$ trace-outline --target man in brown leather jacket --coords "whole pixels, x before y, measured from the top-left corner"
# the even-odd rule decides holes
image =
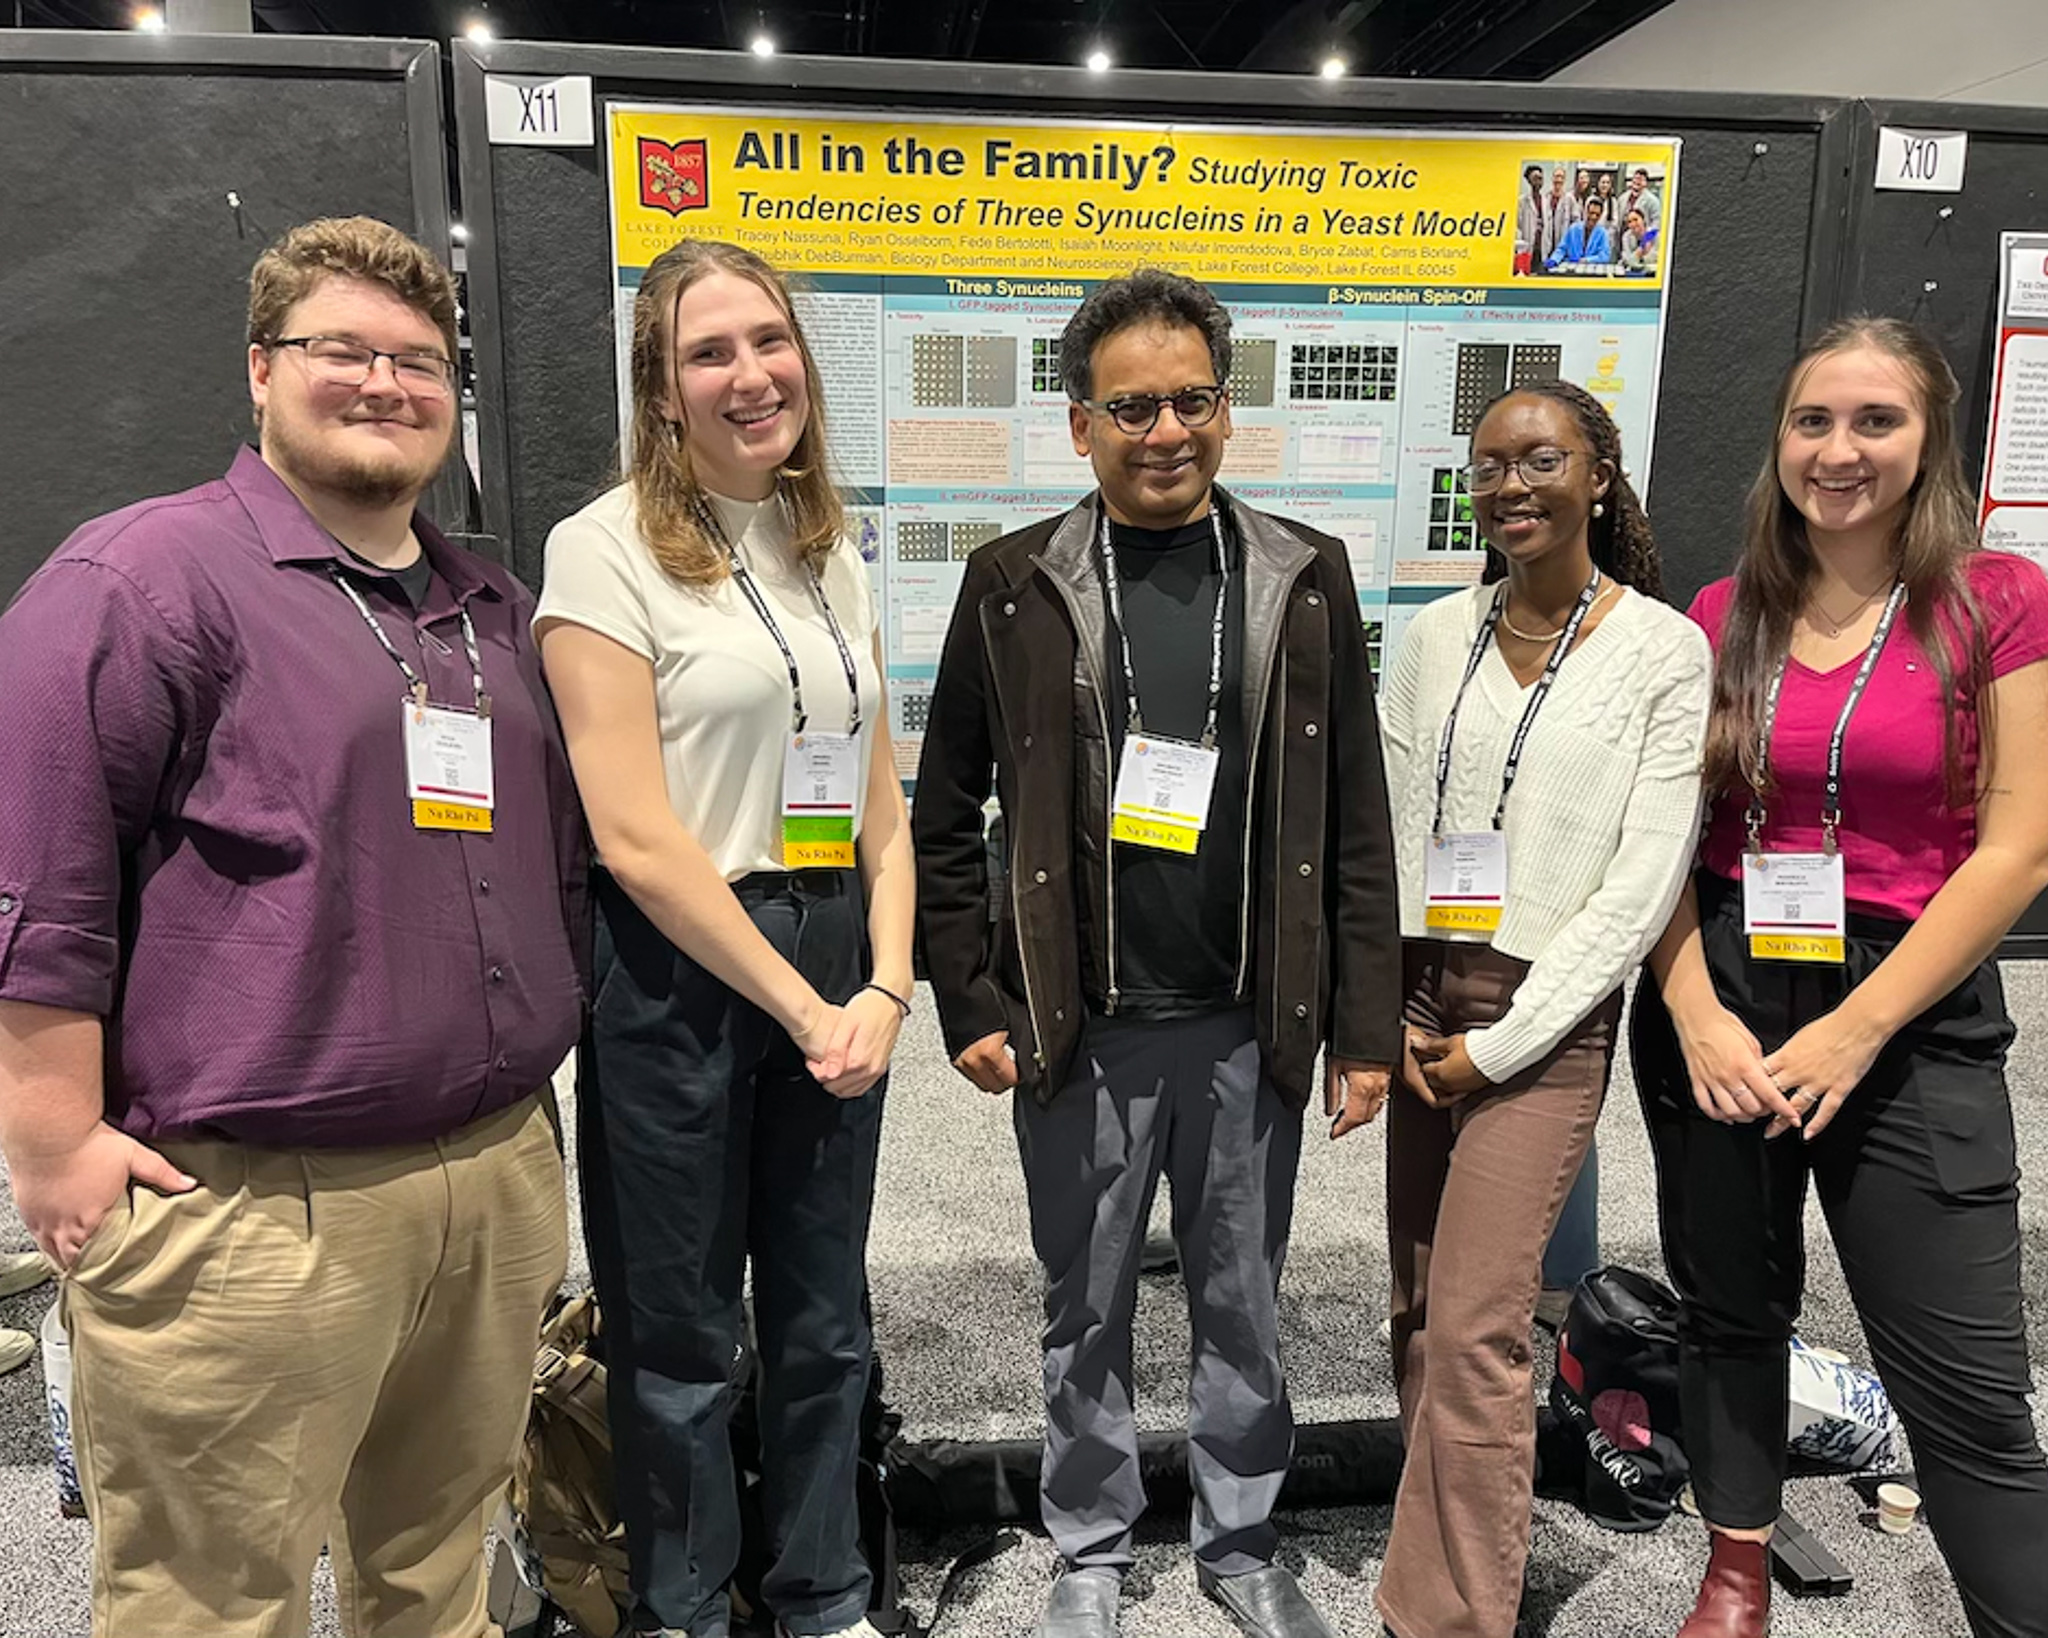
[[[1131,1395],[1131,1330],[1140,1246],[1159,1176],[1167,1175],[1194,1336],[1187,1438],[1200,1584],[1255,1638],[1327,1638],[1328,1628],[1275,1557],[1272,1509],[1289,1461],[1293,1422],[1279,1355],[1277,1300],[1303,1127],[1321,1056],[1333,1137],[1374,1118],[1400,1048],[1395,870],[1372,687],[1355,591],[1340,541],[1253,511],[1213,486],[1229,430],[1230,318],[1201,284],[1149,269],[1098,288],[1061,336],[1074,447],[1091,460],[1100,488],[1067,513],[983,546],[970,559],[938,672],[915,804],[921,927],[928,967],[955,1067],[988,1093],[1012,1089],[1036,1251],[1048,1275],[1043,1516],[1065,1564],[1039,1630],[1042,1638],[1109,1638],[1143,1496]],[[992,780],[1006,821],[1008,892],[992,924],[982,817]]]

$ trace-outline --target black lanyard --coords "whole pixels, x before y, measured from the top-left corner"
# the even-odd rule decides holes
[[[1822,817],[1824,852],[1831,855],[1837,851],[1837,831],[1841,818],[1842,768],[1846,734],[1907,594],[1903,579],[1894,584],[1831,735],[1824,787]],[[1756,777],[1746,818],[1750,854],[1761,854],[1761,836],[1767,817],[1762,788],[1768,770],[1769,756],[1782,687],[1790,661],[1789,652],[1779,660],[1769,688],[1759,728]]]
[[[392,642],[364,599],[338,565],[329,564],[329,576],[347,596],[381,645],[399,667],[406,680],[410,694],[416,707],[424,710],[428,704],[428,685]],[[476,715],[487,719],[491,713],[490,697],[485,689],[480,652],[473,623],[467,607],[458,609],[462,639],[472,675]]]
[[[784,659],[792,691],[792,732],[800,734],[807,728],[808,716],[798,662],[766,599],[711,506],[699,497],[696,505],[701,525],[725,548],[733,578],[778,647]],[[813,564],[807,556],[802,561],[813,592],[841,658],[850,697],[849,735],[858,737],[862,724],[858,677],[854,658]]]
[[[1210,513],[1219,581],[1212,621],[1210,668],[1206,714],[1200,742],[1202,748],[1214,750],[1217,743],[1220,701],[1222,692],[1228,573],[1227,552],[1219,508],[1213,501]],[[1109,517],[1106,506],[1102,509],[1099,543],[1109,615],[1118,637],[1126,686],[1127,736],[1141,735],[1143,731],[1132,652],[1124,622],[1120,586]]]
[[[1500,794],[1492,820],[1492,829],[1501,829],[1507,800],[1517,776],[1526,740],[1557,675],[1600,591],[1603,578],[1597,568],[1582,592],[1532,692],[1512,740],[1505,763]],[[1494,640],[1495,631],[1504,614],[1508,588],[1503,581],[1483,620],[1441,734],[1437,763],[1435,807],[1431,835],[1440,835],[1457,720],[1467,691]]]

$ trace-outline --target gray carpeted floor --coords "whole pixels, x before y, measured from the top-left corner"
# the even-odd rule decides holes
[[[878,1336],[911,1438],[1033,1437],[1038,1432],[1037,1271],[1031,1258],[1007,1103],[977,1093],[947,1069],[924,997],[893,1078],[871,1258]],[[1292,1388],[1303,1421],[1393,1414],[1389,1359],[1377,1333],[1386,1298],[1381,1137],[1374,1129],[1334,1146],[1310,1130],[1284,1296]],[[1684,1615],[1704,1549],[1702,1528],[1680,1516],[1651,1537],[1605,1534],[1562,1503],[1538,1502],[1523,1631],[1530,1638],[1668,1638]],[[84,1638],[88,1527],[57,1517],[40,1369],[33,1364],[0,1382],[0,1638]],[[1877,1534],[1842,1480],[1797,1481],[1789,1504],[1857,1576],[1848,1599],[1781,1602],[1773,1627],[1779,1638],[1960,1638],[1967,1630],[1925,1529],[1900,1539]],[[1283,1555],[1341,1632],[1359,1638],[1379,1632],[1370,1597],[1390,1521],[1388,1507],[1302,1512],[1285,1517]],[[1185,1521],[1155,1516],[1141,1535],[1141,1564],[1127,1585],[1123,1624],[1127,1638],[1229,1638],[1232,1626],[1198,1595],[1183,1542]],[[1602,1125],[1603,1243],[1609,1259],[1659,1271],[1647,1152],[1624,1064]],[[1026,1531],[1010,1550],[966,1576],[939,1630],[972,1638],[1026,1638],[1055,1566],[1044,1537]],[[2037,1179],[2048,1163],[2048,970],[2015,965],[2006,974],[2021,1037],[2012,1068],[2024,1166]],[[1175,1284],[1148,1280],[1141,1306],[1139,1380],[1146,1427],[1175,1426],[1186,1376],[1186,1323]],[[1805,1336],[1861,1357],[1862,1341],[1817,1215]],[[904,1541],[909,1601],[928,1614],[948,1564],[989,1532],[966,1528]],[[2037,1185],[2025,1205],[2028,1295],[2037,1370],[2048,1361],[2048,1199]],[[34,1329],[53,1298],[50,1287],[0,1303],[0,1324]],[[0,1202],[0,1250],[28,1243],[9,1203]],[[337,1631],[326,1599],[317,1633]]]

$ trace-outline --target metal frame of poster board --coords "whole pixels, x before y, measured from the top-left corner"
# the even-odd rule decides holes
[[[29,138],[35,177],[9,194],[14,235],[0,256],[16,318],[35,314],[34,331],[10,337],[14,383],[34,382],[38,432],[7,452],[36,474],[36,499],[24,524],[38,564],[76,524],[155,489],[174,489],[220,475],[250,423],[240,354],[248,270],[267,242],[299,219],[365,207],[383,211],[447,261],[449,221],[441,47],[428,41],[0,30],[0,84],[21,89],[6,109],[13,139]],[[95,153],[80,129],[97,130],[126,163],[147,166],[143,181],[119,180],[99,228],[89,214]],[[423,504],[453,532],[468,528],[473,501],[458,449]],[[55,355],[84,348],[83,401],[72,407],[50,393],[64,378]],[[110,327],[122,314],[148,320],[123,335],[122,392],[108,392]],[[274,133],[296,116],[323,146],[297,156]],[[149,463],[106,461],[105,451],[138,437],[150,424]],[[34,564],[22,560],[0,568],[0,602]],[[36,81],[67,83],[64,94],[38,99]],[[152,143],[120,125],[128,118],[150,122]],[[71,258],[51,235],[59,223],[75,239]],[[163,404],[178,405],[174,426],[160,416]],[[365,141],[376,145],[374,164],[364,165]],[[354,178],[368,202],[356,205]]]
[[[1847,166],[1836,101],[1405,81],[1326,81],[1317,77],[1120,71],[1106,78],[1077,68],[750,56],[737,53],[454,41],[455,97],[478,377],[479,444],[487,531],[505,538],[505,558],[529,581],[538,577],[545,531],[599,489],[616,448],[605,149],[493,147],[487,138],[486,75],[590,76],[596,102],[700,102],[708,108],[772,105],[1082,119],[1463,130],[1503,134],[1556,131],[1678,137],[1684,144],[1686,251],[1672,297],[1659,410],[1653,496],[1677,596],[1724,571],[1757,434],[1783,361],[1818,317],[1833,312]]]
[[[1961,386],[1957,431],[1974,492],[1984,461],[1998,324],[2000,234],[2007,229],[2048,230],[2048,200],[2040,183],[2048,173],[2048,111],[2032,107],[1876,100],[1852,105],[1847,121],[1850,186],[1841,235],[1835,314],[1865,311],[1911,318],[1927,327],[1944,348]],[[1877,191],[1873,184],[1882,127],[1966,132],[1969,137],[1961,192]],[[2027,909],[1997,951],[2002,958],[2048,959],[2048,895]]]

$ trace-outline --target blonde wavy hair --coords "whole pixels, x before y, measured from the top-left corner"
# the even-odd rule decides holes
[[[693,470],[686,429],[667,412],[676,401],[675,322],[682,296],[698,281],[717,272],[747,279],[766,291],[786,316],[804,367],[809,403],[806,424],[786,464],[777,473],[779,492],[786,507],[794,551],[819,573],[845,529],[843,502],[827,471],[824,399],[817,365],[781,274],[760,256],[735,244],[687,239],[661,254],[647,269],[635,300],[630,368],[633,408],[623,477],[631,487],[643,538],[661,570],[686,586],[714,585],[730,573],[726,552],[702,523],[706,492]]]

